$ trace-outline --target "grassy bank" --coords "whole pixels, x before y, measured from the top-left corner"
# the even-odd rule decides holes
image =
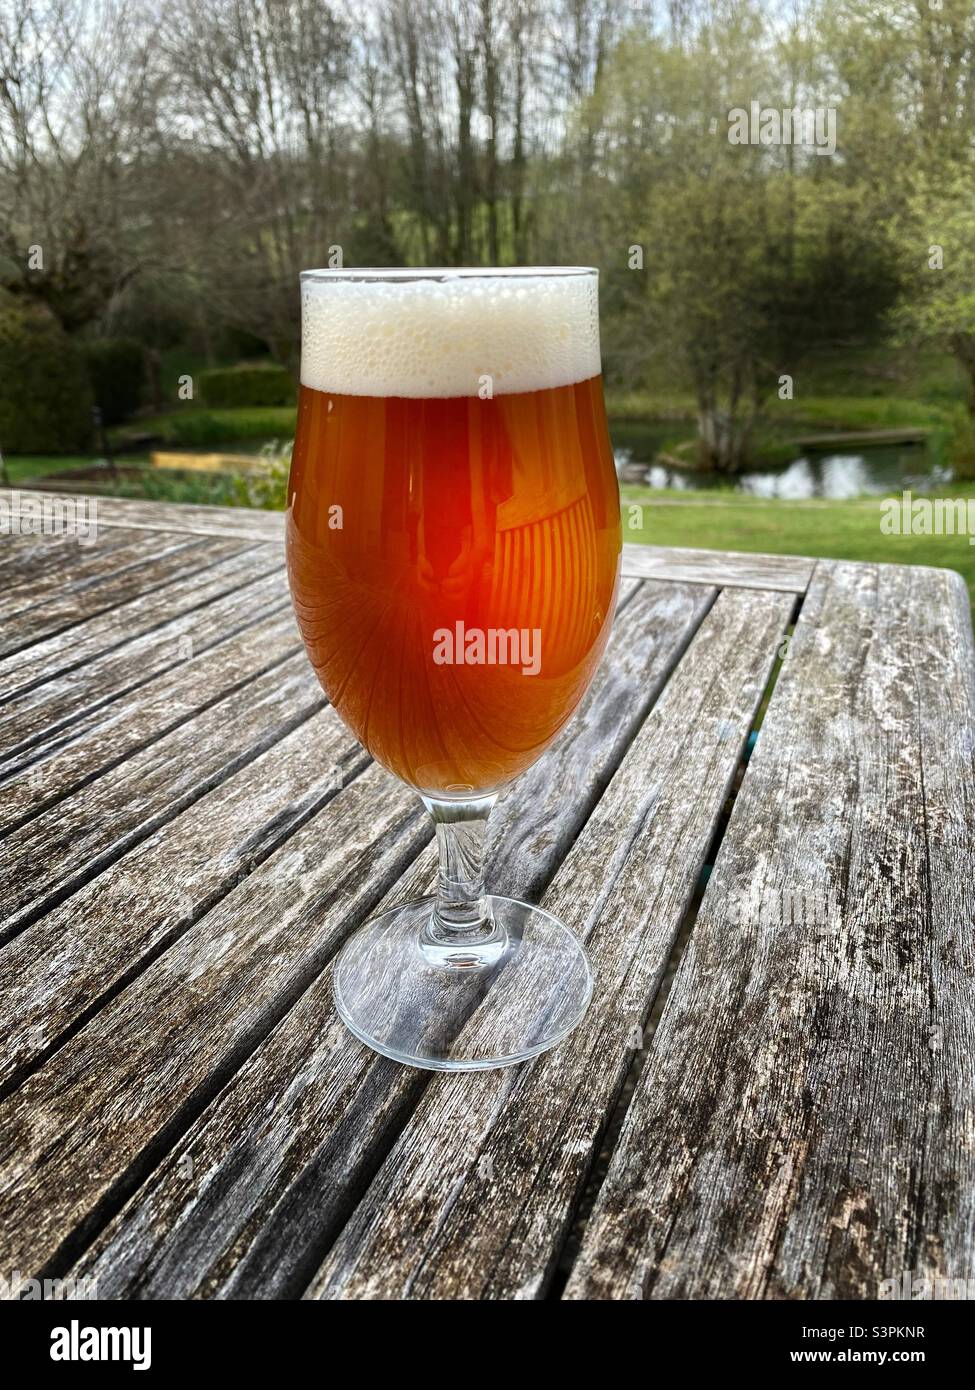
[[[971,598],[975,599],[975,549],[965,536],[887,536],[880,532],[880,498],[839,501],[785,502],[703,491],[695,492],[691,501],[686,493],[671,493],[635,487],[623,487],[625,540],[656,545],[800,555],[885,563],[916,564],[956,569],[965,579]],[[953,497],[975,497],[973,484],[951,484],[944,492]],[[627,503],[639,503],[642,526],[631,526]]]
[[[114,447],[121,447],[134,437],[150,436],[163,444],[179,448],[225,448],[250,441],[257,448],[268,441],[293,439],[296,415],[294,406],[225,409],[186,408],[155,416],[140,417],[110,430],[110,439]]]
[[[663,492],[627,485],[623,498],[642,504],[643,528],[627,527],[627,540],[647,543],[944,566],[958,569],[975,595],[975,550],[964,537],[882,536],[878,500],[783,502],[723,491]],[[919,351],[876,347],[835,350],[796,365],[794,400],[782,401],[771,391],[760,440],[763,459],[782,464],[795,455],[788,440],[827,430],[876,430],[915,427],[933,430],[937,448],[964,396],[965,385],[952,356],[934,348]],[[267,442],[292,439],[296,414],[291,407],[215,410],[189,403],[166,414],[135,419],[110,431],[114,446],[152,436],[166,449],[256,451]],[[606,392],[616,447],[647,448],[648,436],[652,447],[665,452],[694,436],[694,401],[685,384],[664,370],[640,392]],[[204,474],[159,473],[104,486],[115,493],[178,501],[241,502],[243,492],[232,479]],[[6,458],[11,483],[90,464],[90,458]],[[941,489],[944,496],[975,495],[973,483],[953,482]],[[136,463],[138,455],[126,455],[119,464]]]
[[[967,385],[953,355],[933,346],[918,350],[888,347],[849,347],[801,360],[794,371],[792,399],[779,399],[776,378],[771,379],[762,404],[762,418],[752,437],[752,462],[772,466],[788,462],[794,455],[793,439],[831,431],[875,431],[912,428],[929,431],[936,447],[940,447],[966,397]],[[696,401],[686,384],[663,368],[641,391],[625,391],[609,386],[606,396],[616,442],[626,447],[628,431],[640,426],[654,426],[657,447],[664,455],[678,453],[684,463],[693,462],[687,451],[696,436]]]

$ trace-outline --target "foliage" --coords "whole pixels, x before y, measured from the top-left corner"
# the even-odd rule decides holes
[[[236,477],[235,482],[236,499],[240,505],[271,510],[284,510],[287,506],[287,491],[293,442],[282,443],[275,441],[265,444],[260,453],[258,471]]]
[[[264,441],[272,438],[293,437],[295,426],[295,410],[292,406],[225,410],[184,409],[161,415],[139,418],[137,432],[158,438],[165,443],[176,447],[205,449],[226,448],[238,443]],[[111,432],[115,445],[126,444],[133,432],[129,427],[122,427]]]
[[[261,365],[242,364],[234,367],[209,369],[200,374],[199,383],[205,405],[215,408],[262,407],[287,405],[294,401],[295,392],[293,378],[287,369],[273,364]]]
[[[910,262],[911,293],[903,298],[896,317],[902,332],[944,342],[952,349],[969,382],[969,409],[975,416],[975,200],[971,170],[954,168],[946,172],[935,169],[919,175],[899,226],[905,259]]]
[[[975,480],[975,417],[972,413],[961,408],[957,408],[952,418],[945,442],[945,456],[956,478],[966,480]]]
[[[100,407],[104,424],[115,424],[135,413],[142,403],[146,374],[145,354],[142,345],[136,340],[125,338],[86,340],[81,347],[90,380],[95,404]]]
[[[863,190],[849,186],[838,164],[781,146],[730,142],[728,112],[748,109],[751,101],[779,107],[783,80],[804,87],[808,103],[828,105],[826,81],[814,50],[798,41],[778,65],[763,46],[754,11],[717,7],[714,22],[681,46],[632,32],[606,60],[603,82],[594,99],[606,155],[583,197],[599,208],[605,262],[616,247],[616,266],[606,277],[606,302],[620,348],[610,354],[610,373],[625,381],[649,373],[659,356],[677,357],[694,394],[704,460],[711,468],[735,470],[746,456],[759,412],[774,400],[782,377],[796,378],[805,352],[855,329],[873,334],[899,291],[897,260]]]
[[[237,504],[237,496],[233,478],[190,470],[180,474],[174,470],[146,470],[141,480],[131,486],[128,494],[152,501],[209,505],[230,506]],[[119,490],[119,495],[126,495],[124,491]]]
[[[72,452],[86,447],[92,431],[92,396],[82,355],[51,312],[41,304],[0,291],[0,446],[7,454]]]
[[[906,342],[937,337],[967,370],[975,407],[973,168],[975,164],[975,8],[969,0],[670,0],[377,0],[360,14],[335,0],[138,0],[0,0],[0,282],[49,305],[67,330],[133,337],[159,353],[179,352],[177,377],[208,363],[265,352],[293,370],[297,364],[300,270],[313,265],[583,263],[600,266],[605,377],[615,388],[646,391],[662,359],[674,364],[673,395],[691,400],[703,451],[716,466],[734,470],[756,439],[761,415],[779,411],[780,377],[801,378],[809,352],[883,340],[891,314]],[[754,104],[767,109],[830,108],[837,118],[835,155],[787,143],[732,145],[728,113]],[[195,443],[224,442],[194,411]],[[945,247],[944,270],[927,269],[930,245]],[[207,403],[242,401],[214,382]],[[174,398],[168,360],[160,400]],[[643,248],[643,269],[630,266],[632,246]]]

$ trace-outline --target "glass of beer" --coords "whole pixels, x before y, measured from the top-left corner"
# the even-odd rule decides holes
[[[596,269],[563,267],[477,270],[322,270],[303,273],[301,387],[287,511],[288,568],[295,612],[310,660],[334,709],[376,760],[419,793],[434,823],[440,861],[434,895],[392,907],[356,930],[338,954],[332,975],[336,1009],[353,1034],[380,1053],[415,1066],[444,1070],[478,1070],[520,1062],[553,1046],[581,1020],[590,999],[593,977],[575,933],[542,908],[485,892],[482,858],[487,817],[498,795],[540,756],[568,721],[589,686],[608,639],[618,582],[621,540],[619,495],[602,394]]]

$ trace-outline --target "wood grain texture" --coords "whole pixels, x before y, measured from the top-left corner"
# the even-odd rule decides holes
[[[300,1294],[426,1081],[426,1075],[396,1065],[360,1046],[335,1019],[329,971],[325,973],[173,1150],[85,1258],[83,1268],[97,1274],[101,1291],[111,1297],[274,1297]],[[647,709],[693,635],[715,594],[693,586],[641,585],[626,584],[607,655],[581,709],[537,765],[498,806],[489,850],[488,883],[520,897],[545,886],[640,726]],[[435,859],[426,852],[388,896],[388,904],[429,894],[435,882]]]
[[[100,530],[120,527],[150,531],[179,531],[185,534],[218,537],[234,537],[278,544],[284,549],[284,513],[245,508],[221,507],[179,503],[165,503],[98,496],[88,500],[95,505],[97,526]],[[19,490],[20,497],[58,497],[57,491],[43,491]],[[0,489],[0,498],[9,502],[14,494],[11,489]],[[71,497],[64,499],[73,502],[77,498]]]
[[[332,996],[331,963],[170,1152],[70,1271],[71,1276],[97,1279],[100,1298],[299,1298],[325,1251],[427,1083],[429,1074],[396,1064],[359,1044],[336,1016]],[[431,842],[376,910],[432,893],[436,880],[436,851]]]
[[[134,598],[166,585],[174,578],[200,569],[210,563],[207,540],[178,534],[159,533],[119,550],[83,552],[92,570],[97,560],[98,570],[84,579],[75,579],[77,571],[85,572],[85,567],[75,561],[53,593],[47,594],[39,603],[18,608],[15,599],[12,612],[4,600],[2,623],[0,627],[0,655],[9,656],[50,636],[73,628],[84,620],[116,608]]]
[[[961,576],[945,570],[819,563],[690,939],[568,1285],[570,1298],[877,1298],[883,1281],[905,1272],[968,1277],[975,1261],[975,955],[973,948],[975,817],[975,693],[969,604]]]
[[[492,814],[485,853],[493,892],[535,901],[550,880],[615,771],[625,751],[716,598],[717,590],[694,585],[645,582],[621,603],[607,653],[582,704],[554,746],[503,795]]]
[[[903,1273],[967,1277],[975,1256],[975,885],[975,669],[965,586],[950,572],[845,564],[626,545],[618,617],[609,653],[577,717],[495,811],[488,878],[494,890],[543,900],[589,940],[598,995],[581,1027],[561,1047],[521,1069],[432,1079],[361,1048],[335,1020],[329,960],[345,935],[379,906],[430,891],[435,870],[428,823],[413,795],[374,766],[324,701],[297,643],[283,578],[282,515],[99,499],[99,543],[26,536],[0,539],[0,625],[11,654],[0,662],[0,903],[7,914],[0,964],[0,1269],[97,1275],[105,1297],[539,1298],[545,1294],[692,894],[796,593],[805,604],[702,904],[569,1279],[568,1298],[876,1297],[882,1280]]]
[[[160,718],[181,719],[201,703],[193,688],[215,655],[214,648],[262,620],[286,618],[290,611],[286,580],[280,571],[241,586],[97,656],[83,665],[35,684],[0,703],[0,794],[15,775],[33,778],[37,810],[51,794],[62,794],[67,780],[55,773],[55,759],[70,748],[88,773],[98,767],[97,761],[87,759],[80,742],[92,731],[115,729],[115,758],[126,745],[125,713],[132,703],[150,701],[157,707]],[[237,679],[245,679],[262,667],[260,651],[253,666],[240,665]],[[0,827],[12,820],[13,805],[5,796],[0,809]],[[300,641],[294,626],[294,646]]]
[[[691,895],[793,605],[792,597],[725,591],[718,598],[542,901],[589,943],[596,984],[593,1002],[582,1022],[563,1044],[529,1064],[477,1077],[444,1074],[435,1077],[309,1288],[309,1296],[321,1298],[538,1298],[544,1293],[574,1206],[632,1057],[635,1031],[643,1026]]]
[[[74,576],[76,566],[103,562],[97,559],[125,547],[140,534],[120,527],[101,538],[97,547],[79,545],[77,538],[70,535],[7,535],[0,538],[0,603],[6,611],[15,612],[20,605],[34,602],[45,594],[55,592]]]
[[[623,548],[622,573],[628,576],[803,594],[808,586],[815,561],[801,557],[741,553],[624,543]]]
[[[33,642],[30,646],[0,660],[0,706],[13,695],[61,674],[76,671],[95,657],[224,595],[233,593],[243,585],[278,570],[280,562],[269,548],[231,540],[208,541],[193,566],[187,562],[177,578],[167,585],[153,590],[58,634]],[[76,677],[83,690],[84,675]]]
[[[110,865],[66,900],[23,930],[0,951],[0,1008],[6,1024],[0,1042],[0,1092],[5,1092],[87,1016],[93,1015],[110,994],[132,979],[147,962],[230,891],[369,763],[367,755],[329,706],[311,718]],[[277,863],[283,886],[303,869],[300,860],[283,855]]]
[[[282,611],[204,653],[202,659],[190,661],[98,711],[64,731],[50,755],[28,763],[1,781],[0,830],[9,837],[5,849],[18,866],[18,843],[31,841],[31,831],[18,838],[12,832],[45,815],[71,826],[79,815],[88,825],[96,807],[117,793],[126,800],[126,758],[145,753],[134,769],[140,778],[145,768],[158,766],[158,754],[148,751],[159,740],[173,735],[177,742],[163,745],[164,758],[178,761],[175,776],[161,782],[155,805],[180,786],[180,768],[187,768],[186,750],[196,739],[208,740],[213,749],[228,747],[227,737],[211,741],[209,732],[227,713],[221,708],[197,727],[191,721],[298,652],[298,637],[290,611]],[[189,767],[194,771],[207,767],[208,754],[205,748]],[[85,796],[82,788],[104,775],[110,780]],[[124,810],[116,823],[125,825]]]
[[[807,588],[814,561],[801,557],[782,556],[661,547],[626,542],[623,547],[622,572],[626,577],[658,579],[721,586],[749,587],[800,593]],[[97,525],[108,529],[120,527],[264,541],[284,548],[284,513],[248,509],[149,502],[98,497]],[[10,497],[10,493],[0,488],[0,497]]]
[[[41,812],[5,835],[0,869],[0,942],[35,919],[135,843],[306,719],[325,702],[303,652],[294,654],[294,632],[288,620],[280,620],[275,630],[250,632],[217,650],[198,683],[212,694],[209,704],[199,686],[195,697],[204,702],[195,718],[189,718]],[[233,659],[235,648],[257,641],[265,673],[241,683]],[[156,717],[137,702],[132,704],[124,738],[138,738],[137,716]]]
[[[320,972],[340,940],[371,909],[429,839],[430,831],[416,796],[374,766],[348,786],[182,936],[0,1105],[0,1268],[25,1270],[51,1266],[101,1218],[102,1210],[120,1201],[256,1046]]]

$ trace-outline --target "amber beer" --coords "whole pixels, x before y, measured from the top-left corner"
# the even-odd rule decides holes
[[[545,282],[529,274],[484,285],[462,278],[418,282],[304,282],[302,380],[290,484],[287,534],[289,574],[298,622],[313,666],[333,706],[376,759],[419,791],[446,798],[499,789],[530,765],[569,719],[589,683],[608,636],[618,576],[620,525],[618,492],[599,375],[598,327],[591,280]]]

